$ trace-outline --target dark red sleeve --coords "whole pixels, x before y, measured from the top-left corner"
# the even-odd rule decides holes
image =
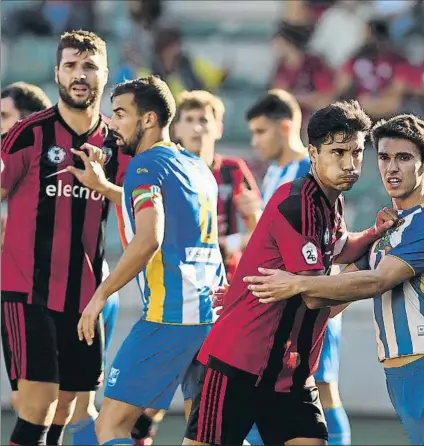
[[[34,138],[32,128],[28,128],[24,121],[20,121],[12,127],[6,135],[2,138],[1,153],[1,185],[2,189],[9,191],[13,189],[17,184],[27,173],[30,163],[30,159],[34,142]]]
[[[312,209],[309,209],[307,203],[303,207],[298,196],[292,199],[288,199],[279,206],[271,209],[267,206],[262,219],[269,208],[270,214],[266,217],[271,219],[270,226],[271,236],[277,246],[284,264],[285,268],[288,272],[296,273],[304,271],[319,271],[324,269],[321,248],[321,244],[317,241],[318,233],[307,225],[313,225],[313,220],[307,221],[311,216]]]

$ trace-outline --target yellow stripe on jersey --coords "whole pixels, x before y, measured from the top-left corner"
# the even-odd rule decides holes
[[[164,268],[161,249],[160,249],[146,267],[146,278],[150,291],[150,295],[146,317],[146,321],[157,322],[163,322],[163,317],[165,294],[166,293],[164,283]]]

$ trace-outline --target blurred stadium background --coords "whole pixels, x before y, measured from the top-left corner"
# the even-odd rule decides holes
[[[27,81],[41,86],[54,102],[58,96],[53,74],[57,36],[65,30],[84,28],[98,32],[107,42],[111,85],[124,79],[152,73],[161,74],[175,94],[184,89],[207,89],[221,96],[226,105],[225,130],[219,149],[222,153],[241,155],[251,166],[260,182],[266,167],[255,158],[244,117],[247,107],[270,87],[285,88],[296,95],[303,108],[305,119],[329,98],[358,98],[376,120],[403,109],[424,114],[424,0],[259,0],[118,0],[3,0],[1,6],[1,81],[3,86],[15,81]],[[383,372],[377,361],[371,303],[366,301],[352,306],[345,314],[341,368],[341,390],[343,401],[353,421],[353,444],[406,444],[406,438],[387,398]],[[378,175],[374,154],[371,148],[366,154],[363,178],[347,196],[348,223],[353,230],[363,229],[372,223],[377,209],[388,203]],[[117,332],[109,356],[113,357],[117,348],[140,312],[140,299],[130,283],[121,294],[121,310]],[[183,431],[182,404],[178,393],[172,408],[173,415],[166,419],[155,444],[178,444]],[[9,412],[9,387],[2,363],[1,395],[2,399],[2,445],[7,443],[13,415]],[[108,255],[112,264],[120,254],[120,243],[114,216],[109,220]],[[105,94],[102,112],[110,114],[110,99]]]

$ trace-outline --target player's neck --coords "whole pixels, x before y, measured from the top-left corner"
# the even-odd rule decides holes
[[[396,198],[392,199],[394,208],[398,210],[407,210],[415,207],[424,204],[424,184],[418,188],[407,197],[405,198]]]
[[[290,52],[284,60],[284,62],[287,66],[292,68],[296,68],[300,67],[304,59],[304,54],[299,51],[295,51],[297,52]]]
[[[150,149],[157,144],[161,142],[165,142],[167,143],[171,142],[169,131],[169,127],[164,129],[156,129],[149,133],[146,132],[143,136],[137,148],[136,155]]]
[[[80,135],[85,133],[92,129],[97,123],[99,119],[100,111],[100,104],[87,109],[83,110],[72,108],[67,105],[59,98],[58,105],[58,109],[61,117],[66,123],[76,134]]]
[[[307,148],[305,148],[300,138],[293,138],[289,143],[282,151],[280,157],[276,160],[279,167],[282,167],[294,161],[298,161],[304,158],[307,154]]]

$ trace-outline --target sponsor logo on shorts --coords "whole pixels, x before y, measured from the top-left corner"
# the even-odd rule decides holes
[[[313,243],[309,242],[303,246],[302,249],[302,254],[305,260],[308,265],[312,265],[317,264],[318,260],[318,254],[316,246]]]
[[[115,386],[121,370],[111,367],[109,374],[107,385],[111,387]]]
[[[419,325],[421,326],[417,326],[417,330],[418,336],[424,336],[424,325]]]

